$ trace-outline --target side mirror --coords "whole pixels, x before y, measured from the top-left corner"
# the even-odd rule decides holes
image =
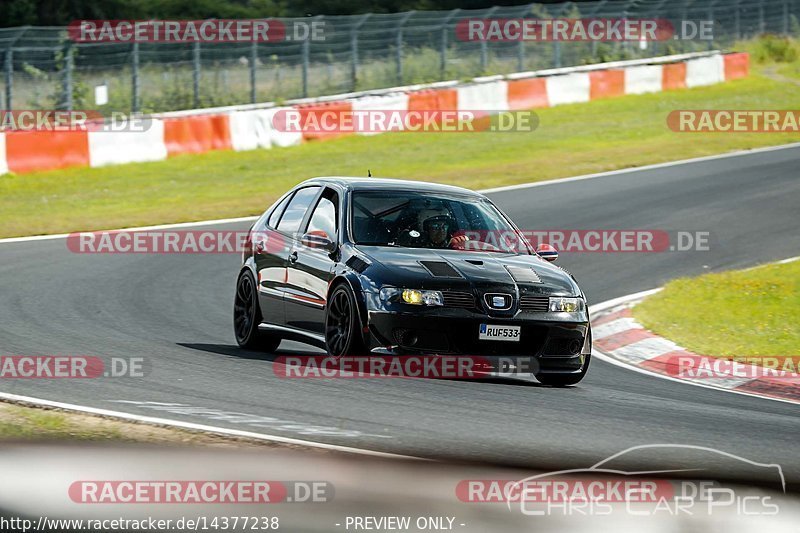
[[[550,245],[546,243],[542,243],[536,248],[536,253],[544,259],[550,262],[553,262],[557,260],[559,255],[556,249]]]
[[[329,237],[325,231],[321,230],[315,230],[304,234],[301,238],[301,243],[306,246],[312,248],[325,250],[331,252],[335,250],[336,246],[334,242]]]

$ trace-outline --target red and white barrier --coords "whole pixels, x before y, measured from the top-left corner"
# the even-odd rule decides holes
[[[0,132],[0,175],[6,174],[9,171],[6,158],[5,135],[5,132]]]
[[[457,88],[458,111],[487,111],[495,113],[509,110],[508,89],[508,82],[504,80],[500,80],[467,85]]]
[[[588,102],[590,99],[590,86],[591,86],[589,73],[583,72],[560,75],[546,78],[547,82],[546,86],[549,104],[551,106],[566,104]]]
[[[625,70],[615,69],[604,70],[589,72],[590,82],[590,100],[620,96],[625,95],[625,80],[626,74]]]
[[[713,56],[687,60],[686,68],[686,86],[690,88],[695,87],[715,84],[725,81],[724,59],[722,55],[715,55]]]
[[[644,65],[626,68],[624,72],[625,78],[625,94],[641,94],[659,92],[663,90],[663,65]]]
[[[207,151],[231,149],[230,125],[229,114],[201,114],[164,119],[164,142],[167,148],[168,156],[173,156],[188,153],[202,153]]]
[[[268,149],[272,147],[269,135],[269,130],[262,127],[262,122],[259,115],[264,112],[260,110],[251,110],[247,111],[237,111],[229,115],[231,139],[232,148],[236,151],[241,151],[252,150],[260,148]]]
[[[285,147],[300,144],[302,140],[302,133],[284,131],[274,128],[273,116],[280,111],[293,108],[280,107],[276,108],[237,111],[229,115],[231,140],[232,148],[236,151],[242,151],[258,149],[268,149],[274,147]]]
[[[746,53],[734,53],[724,55],[724,76],[726,81],[735,79],[744,78],[749,75],[749,55]]]
[[[89,152],[89,163],[91,167],[140,162],[147,162],[163,160],[167,158],[167,150],[164,134],[164,124],[162,120],[153,118],[149,122],[149,129],[139,132],[126,132],[122,134],[118,132],[92,131],[88,132]]]
[[[510,79],[507,84],[507,99],[510,110],[515,111],[549,107],[549,104],[546,85],[546,78]]]
[[[260,125],[268,131],[271,144],[274,147],[287,147],[300,144],[304,140],[301,132],[293,132],[283,131],[275,128],[273,124],[274,115],[282,110],[288,108],[281,107],[263,110],[259,116],[261,121]]]
[[[684,62],[677,63],[667,64],[663,65],[662,78],[662,90],[666,91],[669,90],[686,89],[686,63]]]
[[[5,133],[5,154],[9,172],[23,173],[64,168],[74,166],[89,166],[89,156],[88,133],[84,131],[69,131],[65,132],[51,131],[13,131]]]
[[[350,100],[354,112],[370,112],[378,111],[391,112],[395,111],[402,112],[409,110],[409,95],[406,93],[392,93],[387,95],[375,96],[367,96]],[[370,131],[370,128],[362,129],[356,127],[358,135],[377,135],[380,131]]]
[[[748,76],[749,57],[746,53],[722,54],[711,52],[590,65],[477,79],[472,83],[443,82],[290,102],[301,116],[328,111],[339,121],[349,111],[487,111],[491,113],[541,108],[605,98],[703,86]],[[0,132],[0,174],[10,171],[19,173],[75,166],[93,166],[162,160],[175,155],[229,149],[238,151],[291,146],[306,141],[318,141],[340,136],[352,131],[292,132],[275,126],[274,115],[287,107],[275,107],[270,103],[206,110],[190,110],[154,116],[150,121],[150,129],[143,132]],[[373,131],[355,131],[363,136],[378,133]]]

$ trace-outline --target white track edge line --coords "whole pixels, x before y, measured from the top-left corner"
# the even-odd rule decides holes
[[[622,368],[642,374],[671,381],[699,387],[746,396],[796,405],[800,402],[787,399],[761,395],[754,393],[733,389],[727,389],[715,386],[677,378],[650,371],[636,366],[624,363],[613,357],[596,349],[593,348],[592,355],[605,362]]]
[[[362,449],[350,447],[232,429],[133,414],[65,403],[2,392],[0,392],[0,399],[18,403],[49,407],[153,425],[173,427],[209,433],[303,446],[334,451],[387,458],[410,460],[429,460],[424,458]],[[593,349],[592,354],[607,363],[650,376],[705,388],[785,403],[796,404],[800,402],[771,397],[684,380],[648,371],[633,365],[626,364],[598,350]],[[600,312],[619,305],[654,294],[662,290],[662,288],[655,288],[605,301],[590,307],[590,312]],[[785,264],[800,259],[800,255],[776,262],[779,264]]]
[[[623,362],[612,356],[593,347],[592,355],[605,362],[622,368],[650,376],[690,385],[736,394],[797,405],[800,401],[771,397],[749,392],[724,388],[674,377],[647,370],[638,366]],[[605,301],[598,304],[589,306],[590,313],[599,313],[629,302],[638,300],[661,291],[661,287],[631,294]],[[771,264],[785,264],[800,260],[800,255],[771,263],[767,263],[746,269],[749,270]]]
[[[43,399],[0,392],[0,399],[16,403],[55,408],[65,410],[112,418],[151,425],[165,426],[227,436],[237,437],[302,446],[341,452],[395,459],[414,460],[430,460],[425,458],[370,450],[273,435],[199,424],[155,417],[144,416],[128,413],[59,402]]]
[[[561,178],[478,190],[479,193],[486,194],[538,187],[584,180],[656,169],[720,159],[800,147],[800,142],[736,151],[726,153],[641,166],[624,168],[605,172]],[[92,231],[142,231],[183,227],[193,227],[197,226],[227,224],[255,220],[258,216],[241,217],[159,225],[138,227],[97,230]],[[53,234],[49,235],[25,236],[0,239],[0,244],[41,240],[62,239],[67,237],[71,234]]]
[[[480,190],[478,192],[485,194],[517,190],[562,183],[566,183],[615,175],[626,174],[634,172],[652,170],[674,166],[689,164],[767,152],[800,147],[800,142],[735,151],[725,153],[699,157],[625,168],[591,174],[560,178],[550,180],[504,186]]]
[[[259,216],[247,216],[245,217],[240,217],[200,221],[190,222],[176,223],[137,227],[109,229],[101,230],[92,230],[89,232],[118,231],[145,231],[163,229],[186,227],[192,227],[216,224],[228,224],[256,220]],[[0,239],[0,244],[32,241],[61,239],[69,237],[69,233],[55,234],[31,236],[16,237]]]

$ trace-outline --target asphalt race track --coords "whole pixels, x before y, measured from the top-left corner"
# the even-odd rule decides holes
[[[790,486],[800,487],[800,459],[795,452],[800,430],[798,405],[711,390],[647,376],[595,360],[587,378],[577,388],[553,389],[526,382],[399,379],[286,380],[275,376],[270,358],[236,348],[231,323],[233,292],[239,259],[238,255],[82,255],[69,252],[63,239],[0,244],[0,277],[3,281],[0,314],[0,350],[4,355],[79,354],[146,358],[150,369],[146,378],[74,380],[2,380],[3,392],[101,408],[408,455],[543,468],[585,467],[633,445],[657,443],[688,444],[716,448],[759,462],[781,464]],[[524,229],[651,229],[710,232],[710,251],[652,253],[562,253],[559,263],[576,275],[592,304],[658,286],[675,277],[748,266],[799,255],[800,145],[789,148],[495,193],[490,196]],[[767,481],[759,472],[704,458],[703,467],[720,477]],[[655,454],[633,466],[652,468],[666,466],[667,459]],[[200,408],[192,414],[168,412],[182,406]],[[254,415],[235,419],[215,411]],[[284,343],[284,351],[302,349],[302,345]],[[245,230],[246,222],[224,227]],[[182,404],[169,406],[119,401]]]

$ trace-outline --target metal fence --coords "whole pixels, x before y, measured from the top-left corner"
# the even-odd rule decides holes
[[[296,20],[324,22],[325,41],[254,43],[102,43],[80,44],[70,40],[64,27],[25,27],[0,29],[0,52],[2,59],[2,109],[90,109],[152,112],[273,101],[444,80],[645,57],[718,48],[727,50],[738,40],[765,33],[797,34],[800,0],[603,0],[595,2],[526,5],[473,10],[433,11],[283,19],[289,25]],[[647,42],[645,47],[636,42],[467,42],[456,38],[456,24],[467,18],[664,18],[673,22],[713,20],[713,40],[675,40]],[[95,100],[95,86],[107,86],[108,102],[100,106]]]

